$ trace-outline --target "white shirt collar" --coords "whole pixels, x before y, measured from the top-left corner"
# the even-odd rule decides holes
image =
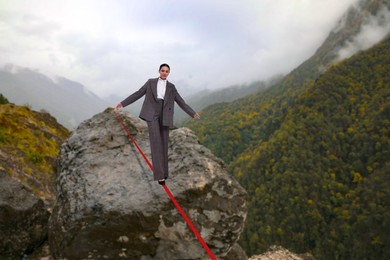
[[[160,78],[159,78],[157,86],[157,98],[164,99],[165,94],[166,90],[167,81],[166,79],[164,80]]]

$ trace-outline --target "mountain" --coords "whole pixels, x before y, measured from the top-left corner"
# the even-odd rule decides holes
[[[389,111],[389,43],[390,1],[365,0],[350,8],[314,55],[286,76],[280,83],[260,92],[235,101],[215,104],[201,111],[202,120],[189,122],[185,124],[196,132],[202,143],[225,161],[231,174],[235,175],[247,190],[251,199],[246,229],[240,243],[249,255],[260,253],[273,244],[279,244],[295,252],[310,252],[320,259],[358,259],[362,258],[385,259],[389,257],[389,250],[385,245],[389,244],[389,198],[388,183],[389,161],[388,125]],[[381,39],[386,39],[372,49],[366,50]]]
[[[4,94],[9,100],[9,101],[18,105],[27,105],[36,110],[42,110],[47,111],[58,119],[58,121],[69,129],[75,128],[80,122],[105,109],[108,105],[107,103],[89,91],[82,85],[78,82],[72,81],[62,77],[58,77],[54,80],[38,72],[25,68],[16,67],[12,65],[9,65],[0,70],[0,93]]]
[[[255,149],[244,151],[230,166],[230,172],[234,174],[252,197],[246,232],[242,241],[246,248],[254,251],[266,249],[270,244],[280,244],[296,252],[310,252],[320,259],[387,259],[390,255],[390,250],[387,246],[390,239],[390,203],[390,178],[390,146],[389,142],[390,126],[390,38],[367,52],[360,53],[332,68],[318,78],[316,82],[297,98],[294,105],[288,111],[281,125],[267,140],[263,140]]]
[[[249,84],[241,85],[236,85],[221,89],[217,90],[206,90],[196,93],[185,98],[186,102],[196,111],[200,111],[210,105],[217,103],[225,102],[229,102],[249,95],[263,90],[267,88],[280,82],[282,78],[282,75],[277,75],[266,81],[257,81]],[[188,115],[180,109],[175,109],[175,116],[174,120],[176,125],[181,125],[188,119]]]

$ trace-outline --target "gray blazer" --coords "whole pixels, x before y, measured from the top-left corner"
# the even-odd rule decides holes
[[[123,107],[131,104],[145,95],[144,102],[141,109],[139,117],[144,120],[149,122],[153,120],[157,107],[158,109],[157,92],[157,86],[158,78],[154,78],[148,80],[140,89],[125,99],[121,103]],[[180,95],[175,87],[175,85],[167,81],[166,90],[164,98],[163,114],[162,119],[162,125],[167,126],[173,126],[174,102],[175,102],[189,115],[193,117],[196,113],[190,106],[186,104],[184,100]]]

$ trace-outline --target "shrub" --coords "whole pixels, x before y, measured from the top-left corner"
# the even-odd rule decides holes
[[[32,162],[33,164],[38,165],[42,163],[44,159],[44,156],[42,154],[35,151],[29,151],[27,154],[27,156],[28,160]]]
[[[0,95],[0,104],[8,104],[9,102],[7,98],[1,94]]]

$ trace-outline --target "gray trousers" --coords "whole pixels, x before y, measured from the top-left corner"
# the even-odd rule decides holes
[[[153,168],[154,180],[168,179],[168,152],[169,130],[169,126],[162,126],[162,113],[164,102],[163,100],[159,100],[158,107],[159,105],[159,109],[157,109],[153,121],[147,122],[148,126],[149,135]]]

